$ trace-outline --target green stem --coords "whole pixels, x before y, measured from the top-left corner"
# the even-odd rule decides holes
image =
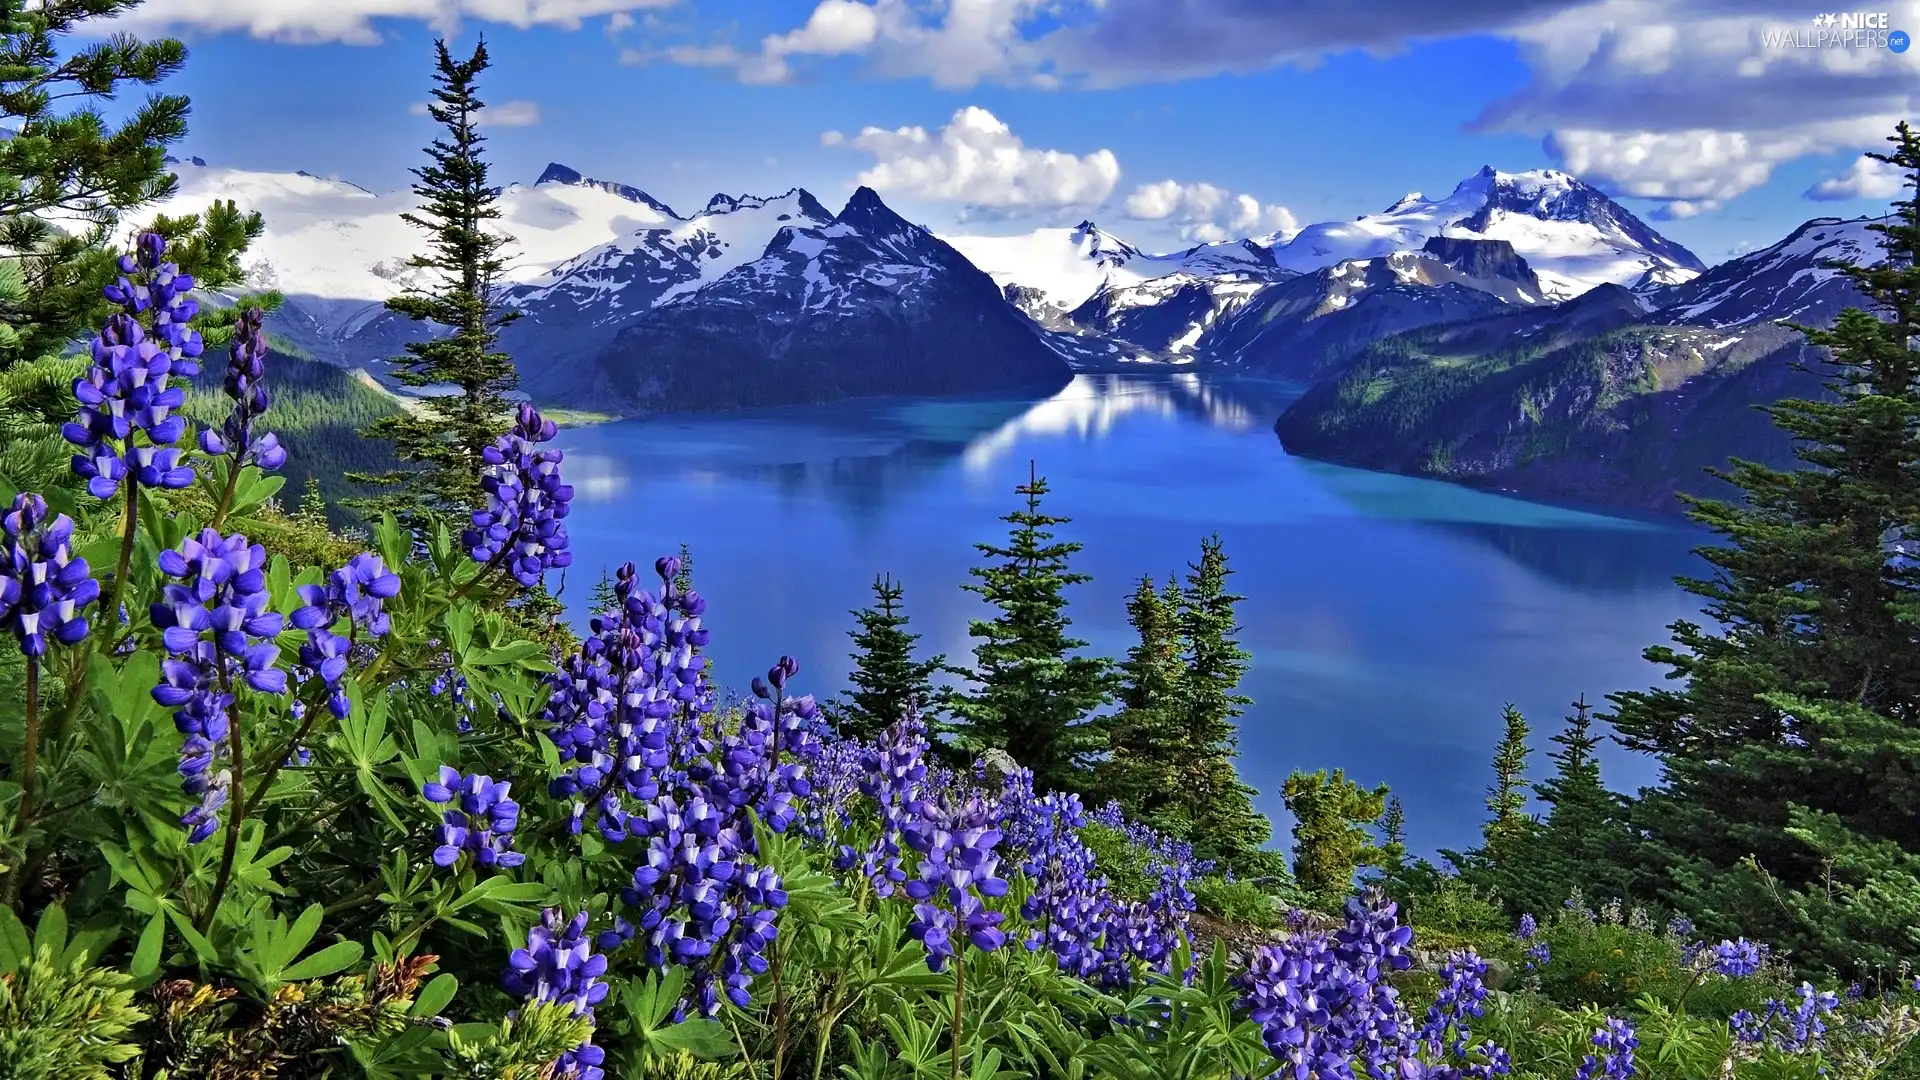
[[[25,740],[21,778],[21,793],[14,833],[24,840],[31,818],[36,786],[40,735],[39,684],[39,657],[29,654],[25,656],[26,673],[25,702]],[[5,893],[9,909],[20,894],[29,863],[27,845],[23,843],[18,864],[9,875]]]
[[[834,1026],[845,1009],[839,1001],[844,988],[836,971],[832,991],[828,998],[828,1007],[822,1010],[816,1037],[814,1063],[811,1075],[813,1080],[821,1080]]]
[[[237,481],[242,470],[240,458],[236,452],[229,460],[229,469],[223,492],[209,527],[218,530],[227,518],[237,487]]]
[[[245,809],[246,813],[250,815],[256,811],[288,758],[302,741],[311,733],[323,708],[309,703],[306,716],[297,730],[268,762],[263,775]]]
[[[130,567],[132,553],[138,528],[138,480],[130,474],[124,478],[126,496],[120,548],[107,602],[103,609],[102,621],[106,624],[104,631],[106,640],[117,646],[120,623],[120,608]],[[131,618],[126,632],[131,633]]]
[[[754,1061],[751,1053],[747,1046],[736,1021],[730,1013],[728,1019],[728,1024],[733,1033],[737,1045],[740,1049],[742,1059],[749,1067],[750,1075],[756,1078],[760,1076],[758,1066]],[[772,1080],[780,1080],[777,1076]]]
[[[951,1080],[959,1080],[961,1072],[961,1050],[964,1012],[964,965],[965,947],[963,942],[955,951],[954,957],[955,967],[955,994],[953,1012],[951,1048]]]
[[[230,882],[237,851],[238,838],[246,817],[246,794],[244,769],[245,751],[240,712],[236,709],[230,719],[231,727],[229,736],[232,782],[229,804],[230,810],[221,862],[208,906],[203,915],[200,930],[203,935],[209,933]],[[231,679],[226,662],[224,658],[218,660],[221,690],[229,701],[233,700]]]
[[[326,906],[323,910],[323,917],[329,917],[352,908],[379,893],[382,882],[377,877],[347,897]]]
[[[355,792],[328,807],[324,810],[278,832],[262,846],[267,850],[271,850],[283,841],[296,834],[305,832],[341,812],[354,803],[364,800],[364,795]]]

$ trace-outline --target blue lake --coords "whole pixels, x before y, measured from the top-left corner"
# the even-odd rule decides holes
[[[578,498],[568,521],[577,557],[562,597],[578,612],[602,569],[691,547],[698,589],[708,597],[716,678],[739,688],[785,652],[802,662],[801,689],[826,697],[841,691],[848,666],[849,609],[865,605],[878,572],[904,581],[907,608],[928,650],[969,659],[966,621],[988,610],[962,588],[979,541],[1001,538],[1032,458],[1053,489],[1044,508],[1073,519],[1059,533],[1085,545],[1076,565],[1095,579],[1070,591],[1075,629],[1096,651],[1119,657],[1131,642],[1123,602],[1142,573],[1162,579],[1197,556],[1202,536],[1218,531],[1231,560],[1252,667],[1243,688],[1255,701],[1241,721],[1241,770],[1284,845],[1289,824],[1277,790],[1290,770],[1339,767],[1364,784],[1388,783],[1407,806],[1410,845],[1422,851],[1470,844],[1476,836],[1503,702],[1515,702],[1534,724],[1537,774],[1571,701],[1659,683],[1662,671],[1640,659],[1642,647],[1665,639],[1664,625],[1698,609],[1671,578],[1705,568],[1689,551],[1707,537],[1672,522],[1648,522],[1538,504],[1432,482],[1327,466],[1286,455],[1270,427],[1294,391],[1279,384],[1169,376],[1083,376],[1053,397],[871,401],[711,415],[673,415],[563,431],[560,441]],[[1649,763],[1616,751],[1607,757],[1610,784],[1628,790],[1652,778]]]

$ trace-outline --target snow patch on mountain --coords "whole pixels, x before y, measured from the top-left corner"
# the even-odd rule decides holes
[[[421,231],[401,218],[420,206],[411,190],[380,195],[345,181],[326,179],[305,172],[274,173],[177,163],[178,193],[153,209],[156,214],[203,213],[214,201],[227,200],[263,215],[266,231],[249,249],[245,260],[249,286],[274,288],[347,306],[383,302],[417,280],[418,273],[404,264],[425,242]],[[501,216],[496,227],[514,239],[505,252],[508,282],[533,282],[586,250],[624,236],[677,221],[666,207],[636,189],[593,181],[555,179],[553,166],[540,183],[506,187],[500,199]]]
[[[1348,221],[1311,224],[1272,252],[1279,266],[1306,273],[1352,259],[1370,259],[1421,247],[1434,236],[1505,240],[1535,270],[1550,299],[1565,299],[1603,283],[1633,284],[1652,272],[1661,281],[1683,281],[1705,269],[1696,256],[1654,232],[1598,190],[1556,169],[1505,174],[1489,166],[1458,184],[1448,196],[1435,200],[1416,192],[1402,197],[1385,211]]]

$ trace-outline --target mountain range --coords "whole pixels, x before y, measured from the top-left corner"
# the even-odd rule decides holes
[[[500,227],[514,237],[502,301],[523,315],[502,336],[532,399],[597,415],[755,406],[862,396],[960,394],[1058,388],[1077,370],[1208,369],[1312,384],[1276,427],[1290,450],[1331,460],[1442,476],[1537,494],[1643,504],[1666,501],[1695,457],[1714,462],[1746,448],[1749,406],[1800,385],[1789,372],[1798,341],[1773,318],[1829,318],[1852,294],[1819,260],[1868,242],[1860,222],[1813,221],[1779,244],[1710,269],[1595,188],[1563,172],[1479,170],[1439,200],[1411,192],[1380,213],[1163,254],[1146,253],[1089,221],[1012,236],[942,235],[902,219],[872,189],[860,188],[836,214],[802,188],[771,196],[719,194],[688,215],[639,189],[552,164],[532,183],[503,189]],[[181,192],[161,210],[179,214],[228,197],[264,214],[268,230],[249,252],[248,283],[287,295],[275,331],[299,352],[387,381],[385,363],[424,330],[384,310],[385,299],[420,281],[408,263],[423,237],[401,218],[415,200],[317,176],[222,169],[196,159],[176,163]],[[1594,360],[1608,355],[1614,381],[1660,390],[1628,394],[1603,378],[1592,402],[1511,400],[1510,392],[1544,393],[1529,377],[1572,392],[1571,375],[1541,375]],[[1733,440],[1690,450],[1640,428],[1665,416],[1667,394],[1687,404],[1689,443]],[[1659,417],[1627,411],[1616,398],[1659,401]],[[1739,410],[1740,419],[1701,425],[1700,410]],[[1555,434],[1526,430],[1529,415],[1544,408]]]

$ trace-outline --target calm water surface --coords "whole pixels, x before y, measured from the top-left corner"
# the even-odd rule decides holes
[[[1638,654],[1696,606],[1670,579],[1704,566],[1688,552],[1705,538],[1685,528],[1534,504],[1432,482],[1327,466],[1287,456],[1270,429],[1292,391],[1281,385],[1172,376],[1083,376],[1053,397],[866,402],[701,416],[668,416],[565,431],[560,439],[578,495],[569,524],[577,557],[564,596],[578,612],[601,569],[691,546],[699,589],[708,597],[717,678],[739,688],[784,652],[801,660],[803,689],[827,697],[845,685],[851,608],[866,604],[873,576],[886,571],[905,582],[907,607],[928,648],[968,658],[967,619],[985,614],[983,602],[960,589],[976,556],[971,543],[1000,537],[1032,458],[1054,489],[1045,508],[1073,519],[1060,533],[1086,545],[1076,565],[1095,580],[1070,592],[1075,630],[1106,655],[1121,655],[1131,641],[1123,604],[1137,578],[1183,570],[1206,533],[1220,532],[1235,570],[1246,646],[1255,658],[1244,688],[1255,700],[1241,723],[1241,771],[1284,842],[1288,822],[1277,790],[1290,770],[1340,767],[1365,784],[1388,783],[1408,807],[1410,844],[1424,851],[1474,840],[1503,702],[1516,702],[1536,726],[1538,769],[1570,701],[1657,683],[1661,673]],[[1611,784],[1628,789],[1651,778],[1645,762],[1617,753],[1608,758]]]

